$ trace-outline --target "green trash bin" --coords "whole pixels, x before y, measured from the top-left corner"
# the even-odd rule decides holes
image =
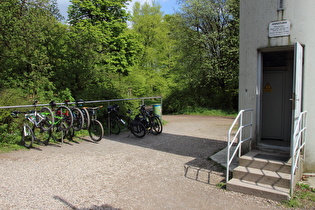
[[[153,104],[152,107],[153,107],[153,111],[154,115],[157,115],[160,119],[162,116],[162,109],[161,104]]]

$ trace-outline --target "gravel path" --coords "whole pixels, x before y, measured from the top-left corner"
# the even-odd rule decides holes
[[[219,189],[215,185],[224,179],[224,171],[213,162],[207,161],[208,157],[226,146],[226,134],[233,119],[214,117],[186,116],[163,116],[163,119],[169,122],[164,128],[163,133],[157,136],[151,134],[140,139],[126,133],[115,136],[108,136],[98,143],[92,142],[87,138],[77,142],[67,142],[62,145],[54,145],[42,146],[28,150],[24,150],[0,154],[0,209],[125,209],[234,209],[279,209],[279,203],[256,197]],[[189,166],[185,177],[185,167]]]

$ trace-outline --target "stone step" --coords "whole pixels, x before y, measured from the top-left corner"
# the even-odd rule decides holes
[[[254,150],[239,158],[239,165],[241,166],[254,168],[272,171],[284,173],[291,173],[291,163],[288,157],[288,156],[281,155],[277,154],[263,152],[261,151]]]
[[[226,187],[228,191],[232,191],[239,192],[269,199],[278,201],[282,201],[287,200],[290,198],[289,193],[289,189],[280,187],[263,184],[259,183],[251,182],[234,178],[228,182]]]
[[[289,188],[290,186],[291,175],[287,173],[278,172],[276,171],[272,171],[261,169],[247,167],[241,166],[236,167],[233,172],[233,177],[237,179],[244,180],[257,183],[266,184],[285,188]]]

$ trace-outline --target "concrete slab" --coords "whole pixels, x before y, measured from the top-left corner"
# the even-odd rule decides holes
[[[211,159],[216,162],[220,164],[225,167],[227,167],[227,147],[217,153],[211,156]],[[235,157],[231,164],[230,165],[230,171],[233,172],[233,171],[238,165],[238,157]],[[231,154],[233,154],[236,148],[236,146],[232,146],[234,147],[231,147]]]
[[[305,173],[306,180],[304,182],[309,185],[311,185],[309,186],[315,189],[315,174],[310,175],[306,174]]]

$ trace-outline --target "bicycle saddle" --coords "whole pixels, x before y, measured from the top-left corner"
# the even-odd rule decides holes
[[[55,101],[53,100],[48,104],[52,107],[55,107],[56,105]]]

